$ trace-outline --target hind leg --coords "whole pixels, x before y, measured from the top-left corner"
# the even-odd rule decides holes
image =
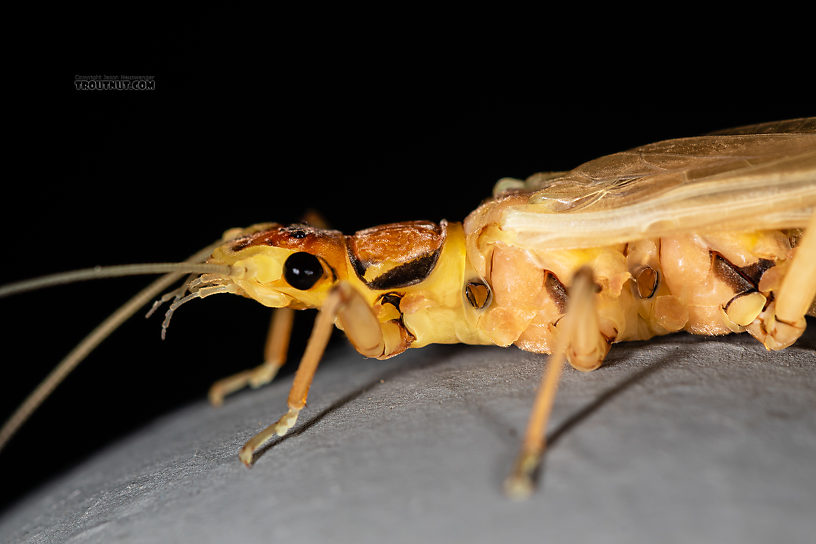
[[[770,350],[781,350],[793,344],[803,333],[806,327],[805,316],[811,307],[816,296],[816,213],[814,213],[799,244],[795,248],[793,258],[776,274],[767,273],[760,282],[760,291],[773,292],[774,298],[747,328],[750,333],[759,340]]]

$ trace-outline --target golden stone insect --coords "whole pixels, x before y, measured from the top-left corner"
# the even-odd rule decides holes
[[[517,461],[505,484],[509,495],[523,497],[532,490],[532,476],[545,449],[544,434],[564,360],[582,372],[599,368],[613,343],[649,338],[678,331],[707,335],[747,332],[773,351],[792,345],[805,331],[805,314],[816,315],[816,117],[759,124],[696,137],[664,141],[595,159],[567,172],[536,174],[525,180],[499,180],[493,195],[461,223],[418,221],[382,225],[347,235],[325,228],[314,219],[287,226],[271,222],[227,231],[221,241],[180,263],[118,266],[59,274],[0,288],[0,296],[72,281],[120,275],[167,272],[92,332],[38,387],[0,431],[0,448],[77,363],[119,324],[189,272],[188,279],[153,305],[170,302],[163,326],[164,333],[174,312],[187,301],[225,292],[244,296],[276,309],[262,365],[215,382],[209,394],[212,404],[221,404],[225,396],[247,386],[257,387],[272,380],[285,360],[294,310],[318,307],[320,311],[291,387],[286,414],[245,443],[238,456],[249,467],[265,443],[290,431],[305,406],[309,388],[334,325],[343,330],[354,347],[365,356],[383,359],[433,343],[491,344],[550,354]]]

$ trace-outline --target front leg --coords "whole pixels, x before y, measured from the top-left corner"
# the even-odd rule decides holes
[[[305,351],[297,370],[288,398],[288,411],[276,422],[252,437],[241,449],[239,457],[244,464],[249,467],[253,464],[255,453],[267,442],[274,437],[285,435],[296,423],[299,413],[306,404],[309,389],[331,334],[336,319],[341,323],[350,341],[359,352],[368,357],[378,357],[384,355],[385,347],[381,325],[363,296],[347,282],[341,281],[330,292],[317,317]]]

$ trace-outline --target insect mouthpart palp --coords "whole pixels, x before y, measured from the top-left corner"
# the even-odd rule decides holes
[[[145,315],[146,319],[152,316],[159,307],[170,299],[180,300],[179,299],[183,298],[188,291],[191,283],[199,276],[195,274],[191,274],[180,287],[164,294],[154,302],[149,310]]]
[[[163,303],[173,299],[166,313],[162,325],[161,336],[163,341],[166,337],[166,333],[175,310],[184,304],[196,298],[205,298],[214,294],[231,293],[235,294],[239,291],[237,286],[226,277],[220,274],[209,273],[198,275],[192,275],[178,288],[165,294],[155,302],[145,317],[152,315]]]

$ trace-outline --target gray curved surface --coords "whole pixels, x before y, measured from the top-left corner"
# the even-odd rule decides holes
[[[714,339],[679,335],[613,347],[605,367],[588,374],[565,370],[554,410],[548,454],[537,492],[526,503],[511,502],[501,494],[501,483],[514,458],[545,358],[514,349],[438,346],[414,350],[388,361],[365,360],[345,346],[330,351],[317,374],[309,404],[293,434],[273,444],[249,471],[236,459],[241,443],[283,412],[289,379],[231,397],[220,410],[199,402],[167,415],[101,452],[8,510],[0,520],[0,542],[152,542],[494,542],[498,541],[709,542],[814,542],[816,530],[816,325],[811,319],[810,329],[795,347],[771,354],[746,334]]]

